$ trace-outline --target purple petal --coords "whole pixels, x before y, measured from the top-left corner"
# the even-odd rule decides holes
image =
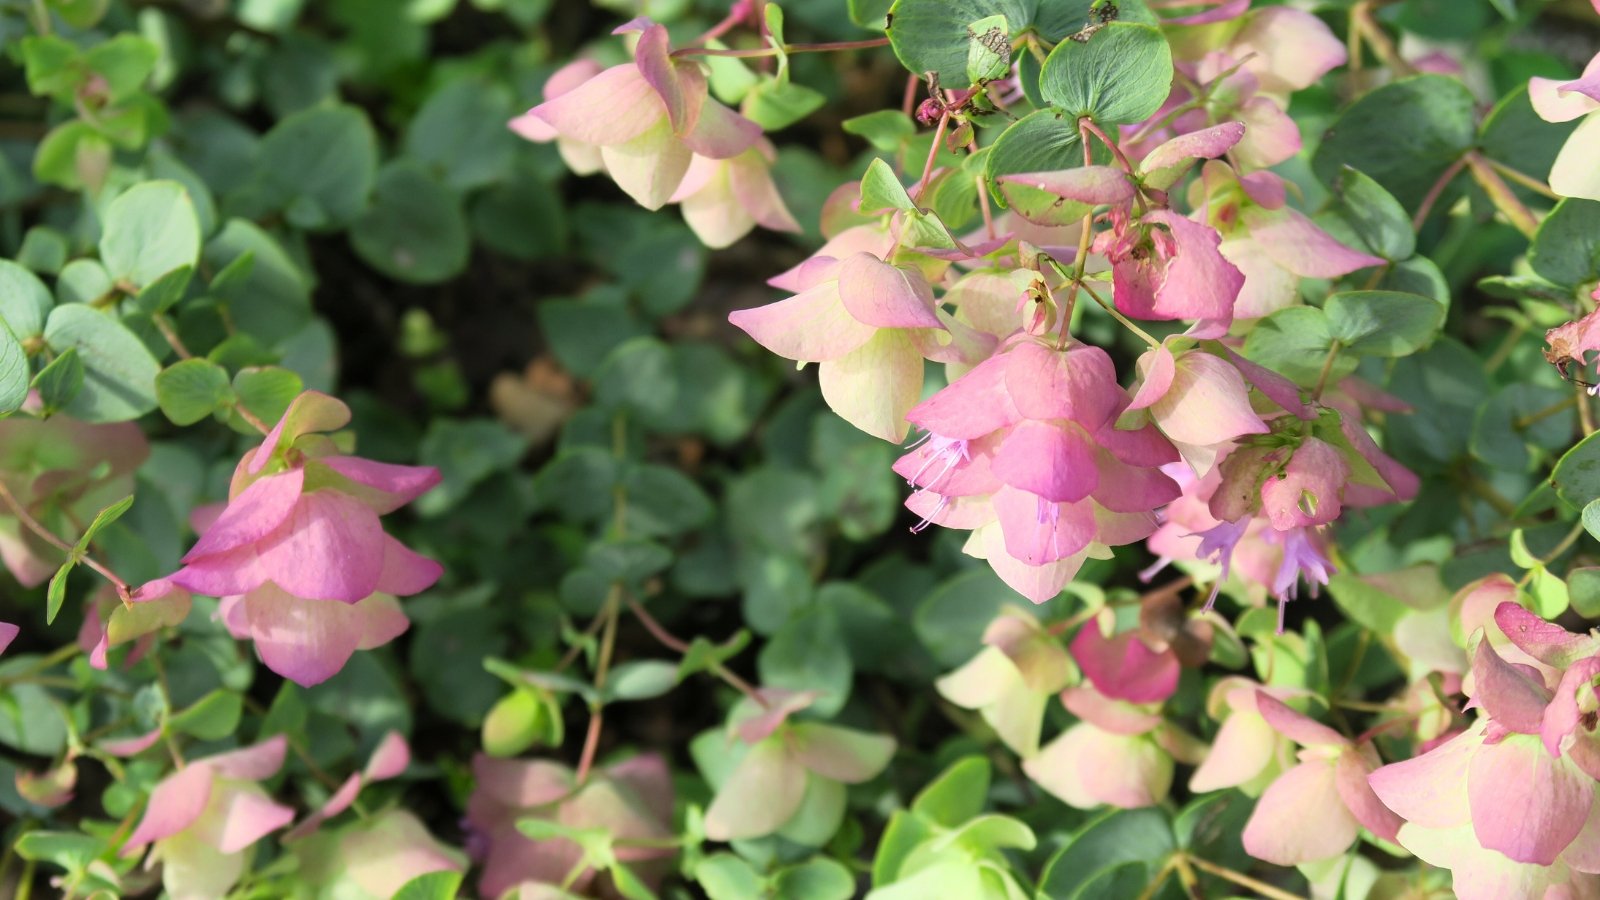
[[[1019,423],[1004,436],[991,463],[993,474],[1007,484],[1050,501],[1075,502],[1088,496],[1099,485],[1094,448],[1081,428],[1069,423],[1060,425],[1032,420]]]
[[[1002,354],[986,360],[909,411],[905,416],[910,422],[935,435],[956,440],[976,440],[1017,421],[1022,417],[1013,404],[1007,388],[1007,372],[1010,354]]]

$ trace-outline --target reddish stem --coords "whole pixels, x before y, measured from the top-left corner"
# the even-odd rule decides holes
[[[1113,155],[1120,167],[1131,175],[1134,173],[1134,168],[1118,145],[1087,116],[1079,119],[1080,131],[1086,131],[1096,137]],[[1086,159],[1087,161],[1088,155],[1087,149],[1088,143],[1085,137]],[[1086,161],[1086,165],[1090,164]]]
[[[781,48],[782,53],[789,54],[840,51],[881,47],[890,44],[887,38],[856,41],[788,45]],[[780,48],[772,47],[742,50],[725,50],[697,47],[687,47],[673,51],[671,55],[675,57],[699,55],[745,58],[754,58],[775,56],[780,52]]]
[[[934,168],[937,157],[950,117],[949,112],[944,112],[939,120],[921,178],[918,187],[917,198],[918,204],[922,203]]]
[[[1413,231],[1420,231],[1428,216],[1447,186],[1467,165],[1467,158],[1465,155],[1455,161],[1445,170],[1431,187],[1423,199],[1414,216],[1412,221]]]

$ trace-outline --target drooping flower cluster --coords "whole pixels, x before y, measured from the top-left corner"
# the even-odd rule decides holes
[[[709,97],[706,75],[700,62],[671,55],[666,27],[641,19],[617,28],[616,34],[638,33],[634,61],[605,69],[586,59],[570,63],[550,78],[544,89],[545,101],[510,123],[512,129],[527,139],[541,142],[556,141],[563,157],[576,173],[586,174],[603,171],[644,208],[655,210],[670,202],[680,203],[686,221],[704,243],[715,248],[730,245],[757,225],[782,232],[799,230],[772,182],[770,168],[775,152],[756,124]]]
[[[350,420],[349,408],[335,398],[310,390],[296,398],[260,446],[246,453],[235,469],[227,505],[196,523],[201,538],[183,558],[184,566],[169,576],[141,587],[132,599],[136,604],[184,591],[222,598],[221,617],[235,637],[252,639],[267,667],[304,686],[322,682],[340,670],[355,650],[380,646],[402,633],[409,623],[394,597],[418,593],[435,583],[442,571],[437,563],[417,555],[384,531],[378,517],[398,509],[439,482],[437,469],[380,463],[343,453],[324,433],[342,429]]]
[[[1368,778],[1379,799],[1404,821],[1395,840],[1429,864],[1452,870],[1457,895],[1467,900],[1553,896],[1583,896],[1600,889],[1600,736],[1594,729],[1600,701],[1593,684],[1600,675],[1600,637],[1569,632],[1510,601],[1500,602],[1480,632],[1467,691],[1480,715],[1469,728],[1413,758],[1378,769]]]

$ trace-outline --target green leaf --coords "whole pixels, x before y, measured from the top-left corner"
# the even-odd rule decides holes
[[[342,105],[310,108],[281,120],[262,140],[257,161],[266,188],[293,226],[310,230],[325,230],[350,224],[365,211],[377,171],[377,139],[365,113],[357,107]]]
[[[75,349],[70,348],[54,359],[33,378],[31,387],[39,393],[43,415],[48,416],[60,410],[70,403],[82,387],[84,378],[84,366]],[[4,403],[0,401],[0,411],[6,411]],[[4,342],[4,335],[0,335],[0,342]]]
[[[991,767],[986,757],[970,756],[959,760],[948,768],[918,794],[911,806],[912,812],[946,828],[954,828],[980,814],[986,806],[991,775]]]
[[[38,830],[30,830],[19,835],[14,845],[15,852],[23,859],[50,863],[70,871],[77,871],[83,869],[104,850],[104,841],[94,836],[76,832],[57,832]]]
[[[0,322],[0,415],[7,415],[19,409],[27,397],[30,385],[30,364],[24,348],[4,322]]]
[[[908,139],[916,134],[917,128],[911,118],[898,110],[883,109],[844,120],[841,127],[848,133],[857,135],[868,141],[875,150],[884,153],[896,153]]]
[[[679,683],[679,666],[669,662],[657,660],[637,660],[619,664],[614,667],[601,693],[605,701],[626,701],[652,699],[667,693]]]
[[[1332,336],[1353,353],[1366,356],[1393,357],[1408,355],[1428,345],[1444,323],[1445,309],[1431,298],[1413,294],[1385,291],[1352,291],[1331,295],[1323,308]]]
[[[220,273],[211,285],[212,294],[227,302],[235,325],[242,331],[271,346],[300,331],[311,319],[310,277],[294,260],[277,239],[254,223],[241,219],[230,219],[204,247],[203,258],[205,266]],[[233,269],[247,255],[251,260],[245,269]],[[225,280],[221,276],[225,271],[230,275]]]
[[[639,416],[647,423],[667,423],[672,421],[677,411],[680,393],[671,348],[655,337],[643,337],[630,340],[618,346],[607,355],[595,377],[595,402],[603,408],[626,411]]]
[[[822,107],[828,101],[825,95],[807,86],[784,79],[765,76],[748,91],[741,106],[741,113],[768,131],[783,129],[803,119]],[[767,5],[767,10],[777,10],[777,5]]]
[[[948,579],[926,597],[917,608],[912,623],[915,633],[942,667],[953,668],[969,660],[982,647],[982,635],[1003,605],[1015,602],[1016,594],[987,568],[974,568]]]
[[[1332,185],[1346,167],[1356,168],[1384,186],[1406,209],[1415,209],[1438,177],[1475,144],[1476,136],[1476,102],[1469,90],[1457,79],[1439,75],[1425,74],[1395,81],[1371,91],[1349,106],[1326,132],[1313,157],[1313,170],[1324,183]]]
[[[405,282],[425,284],[448,280],[466,269],[470,246],[468,227],[458,196],[431,176],[421,164],[402,160],[387,164],[378,177],[372,203],[350,230],[351,243],[360,257],[379,272]]]
[[[1600,615],[1600,568],[1592,567],[1579,567],[1567,572],[1567,586],[1570,597],[1570,604],[1573,610],[1585,618],[1592,619]]]
[[[1569,198],[1561,200],[1540,225],[1534,236],[1528,260],[1536,273],[1559,285],[1574,286],[1600,279],[1600,202],[1583,199]]]
[[[1144,887],[1150,883],[1150,869],[1147,863],[1132,861],[1096,869],[1071,895],[1072,900],[1120,900],[1124,898],[1138,896]]]
[[[693,877],[711,900],[749,900],[762,894],[765,880],[748,862],[733,854],[719,851],[703,858],[694,866]]]
[[[975,84],[1004,77],[1010,71],[1011,53],[1008,23],[1004,15],[994,15],[971,23],[968,28],[969,39],[966,72],[969,82]]]
[[[106,13],[110,4],[110,0],[48,0],[51,10],[66,23],[76,28],[87,29],[98,23]]]
[[[837,860],[819,855],[794,866],[783,868],[773,877],[773,884],[775,900],[848,900],[855,895],[855,879],[850,870]]]
[[[47,625],[52,624],[64,603],[65,597],[66,582],[71,571],[77,564],[77,558],[69,557],[68,561],[61,565],[50,579],[47,589]]]
[[[1334,340],[1328,318],[1322,310],[1312,307],[1290,307],[1278,311],[1259,321],[1246,339],[1244,353],[1247,358],[1292,379],[1302,386],[1311,387],[1319,380],[1325,358]],[[1334,382],[1354,371],[1358,361],[1349,357],[1339,356],[1329,374],[1329,383]]]
[[[84,365],[85,375],[82,388],[63,411],[76,418],[93,423],[122,421],[136,418],[156,408],[155,379],[161,368],[143,342],[119,321],[82,304],[68,304],[52,309],[43,334],[48,345],[56,354],[75,348]]]
[[[794,616],[780,628],[759,654],[757,668],[763,685],[799,691],[816,690],[823,693],[812,708],[821,716],[832,716],[842,707],[850,692],[854,671],[852,661],[839,632],[838,622],[830,609],[811,608]]]
[[[441,870],[417,876],[406,882],[393,896],[392,900],[454,900],[459,896],[464,877],[462,872],[450,870]]]
[[[83,63],[100,77],[99,87],[108,103],[119,103],[138,91],[154,70],[161,53],[154,43],[136,34],[124,32],[92,47],[83,55]]]
[[[277,367],[253,367],[240,370],[233,378],[232,387],[238,403],[264,422],[275,423],[281,418],[294,398],[303,391],[303,381],[296,372]],[[251,435],[257,433],[253,427],[240,421]]]
[[[33,159],[32,172],[37,180],[72,190],[78,190],[87,187],[97,191],[103,184],[110,166],[113,150],[110,142],[82,120],[73,119],[56,126],[39,142]]]
[[[1037,224],[1060,225],[1079,220],[1090,210],[1089,206],[1022,184],[996,182],[1001,175],[1056,171],[1083,165],[1083,152],[1076,121],[1067,119],[1059,111],[1044,109],[1030,114],[1009,126],[996,140],[986,155],[984,172],[997,198],[1026,220]]]
[[[1391,261],[1408,260],[1415,252],[1415,234],[1404,208],[1383,186],[1357,169],[1346,167],[1341,170],[1333,188],[1338,204],[1337,211],[1371,252]]]
[[[889,12],[890,23],[886,31],[894,51],[907,70],[920,76],[933,71],[944,89],[968,87],[967,70],[971,24],[995,16],[1005,17],[1013,47],[1024,34],[1032,32],[1051,44],[1058,44],[1094,21],[1090,8],[1094,0],[1053,0],[1044,4],[1036,0],[896,0]],[[1118,0],[1119,21],[1158,25],[1158,18],[1139,0]],[[1032,54],[1013,52],[1013,56],[1028,57]]]
[[[16,262],[35,272],[45,274],[57,274],[66,263],[70,250],[67,236],[57,229],[47,226],[35,226],[28,229],[16,254]]]
[[[156,378],[157,399],[162,412],[175,424],[182,426],[194,424],[219,409],[230,404],[234,396],[227,371],[217,364],[205,359],[195,358],[181,361],[162,371]]]
[[[55,301],[42,281],[31,271],[9,260],[0,260],[0,319],[18,339],[24,340],[42,333],[45,321]]]
[[[219,740],[234,734],[241,717],[243,702],[240,694],[224,689],[217,689],[207,694],[185,709],[174,714],[170,720],[170,725],[175,730],[203,740]]]
[[[858,26],[872,30],[882,30],[885,26],[888,13],[892,4],[892,0],[848,0],[848,8],[851,21]]]
[[[514,99],[506,85],[471,78],[451,79],[428,98],[407,127],[402,149],[406,156],[418,162],[453,190],[466,191],[501,181],[509,172],[520,141],[504,124],[516,112]]]
[[[1600,540],[1600,499],[1586,504],[1582,511],[1581,520],[1586,531],[1597,540]],[[1516,534],[1520,535],[1520,529]]]
[[[134,304],[137,309],[149,315],[164,313],[183,298],[194,275],[193,267],[183,266],[169,272],[138,292]]]
[[[1113,811],[1099,817],[1084,828],[1047,862],[1040,883],[1040,893],[1053,897],[1069,897],[1102,870],[1128,862],[1144,862],[1152,873],[1158,864],[1176,849],[1176,841],[1166,814],[1158,808]]]
[[[874,158],[860,181],[860,210],[863,214],[872,215],[897,210],[913,210],[916,205],[889,165],[880,158]]]
[[[199,260],[201,241],[200,228],[194,205],[183,185],[173,181],[152,181],[138,184],[113,200],[105,214],[99,248],[102,262],[113,279],[130,283],[135,291],[153,283],[168,273],[183,266],[193,267]]]
[[[708,671],[732,658],[742,651],[751,641],[751,632],[741,629],[720,645],[699,634],[692,640],[678,667],[678,675],[679,681],[700,671]]]
[[[1085,41],[1067,40],[1059,43],[1044,62],[1039,87],[1044,99],[1074,119],[1089,115],[1101,127],[1142,121],[1158,111],[1170,92],[1174,71],[1170,46],[1159,28],[1143,24],[1117,21],[1106,25]]]
[[[75,544],[74,551],[78,554],[85,553],[99,532],[119,519],[130,509],[134,502],[134,495],[129,495],[100,510],[93,519]]]
[[[1397,623],[1409,609],[1398,600],[1376,586],[1356,576],[1339,572],[1329,579],[1328,588],[1335,602],[1346,615],[1363,627],[1380,635],[1392,634]]]
[[[1561,457],[1551,476],[1551,481],[1559,496],[1574,508],[1583,509],[1600,497],[1600,433],[1585,438]]]
[[[20,49],[29,91],[38,96],[57,95],[66,101],[82,81],[83,73],[79,65],[80,53],[75,45],[60,37],[46,34],[26,36],[20,40]]]

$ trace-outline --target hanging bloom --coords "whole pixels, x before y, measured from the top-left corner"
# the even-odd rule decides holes
[[[562,69],[560,81],[547,86],[546,101],[511,122],[512,130],[534,141],[562,139],[564,157],[578,160],[577,170],[591,169],[595,155],[617,184],[643,207],[657,210],[676,194],[695,155],[712,159],[731,159],[747,151],[760,137],[760,127],[709,97],[706,79],[699,62],[672,57],[666,27],[642,18],[619,27],[613,34],[639,32],[635,61],[606,69],[577,84],[578,77],[591,69]]]
[[[1237,787],[1248,796],[1257,796],[1282,772],[1294,763],[1293,742],[1269,723],[1256,702],[1257,692],[1264,691],[1283,700],[1290,692],[1280,688],[1265,689],[1258,684],[1242,677],[1230,676],[1218,681],[1211,690],[1207,705],[1207,714],[1221,723],[1203,762],[1196,768],[1189,783],[1190,791],[1205,792]]]
[[[149,455],[148,443],[136,423],[87,424],[58,413],[44,420],[16,413],[0,420],[0,479],[28,514],[50,526],[91,521],[98,511],[133,493],[133,474]],[[25,588],[44,583],[64,561],[64,555],[25,526],[5,507],[0,505],[0,561]],[[31,398],[24,411],[36,408],[36,398]],[[57,527],[57,533],[67,532],[70,527]]]
[[[1160,703],[1175,693],[1182,666],[1175,652],[1170,648],[1158,651],[1148,647],[1136,629],[1109,636],[1104,633],[1096,621],[1091,621],[1078,631],[1071,645],[1071,656],[1095,690],[1103,697],[1134,703]]]
[[[1202,328],[1193,334],[1212,338],[1225,332],[1234,315],[1234,305],[1245,280],[1242,272],[1220,253],[1221,238],[1215,229],[1163,208],[1148,211],[1125,229],[1102,232],[1096,237],[1092,248],[1112,263],[1114,301],[1118,310],[1133,318],[1151,320],[1201,320]]]
[[[823,397],[836,413],[862,431],[895,443],[903,440],[908,429],[906,414],[921,394],[924,367],[921,347],[932,343],[931,332],[945,331],[930,287],[918,271],[890,265],[869,253],[859,251],[843,259],[815,256],[797,276],[797,295],[763,307],[733,311],[728,320],[769,350],[787,359],[820,363],[818,373]]]
[[[1247,382],[1234,363],[1193,345],[1185,336],[1173,336],[1141,356],[1137,364],[1142,380],[1128,408],[1148,409],[1150,418],[1197,472],[1207,471],[1227,445],[1245,435],[1268,433],[1270,428],[1252,405]]]
[[[439,482],[437,469],[385,464],[339,453],[331,441],[319,433],[344,428],[351,415],[343,402],[310,390],[298,396],[259,447],[247,453],[235,470],[228,503],[212,522],[196,522],[202,537],[183,558],[184,566],[163,581],[192,592],[224,598],[222,617],[235,636],[253,638],[267,667],[303,685],[317,684],[336,673],[356,649],[382,645],[404,631],[408,623],[393,596],[414,594],[432,585],[443,571],[437,563],[417,555],[383,531],[378,517],[399,508]],[[148,585],[132,598],[135,602],[157,593]]]
[[[1004,743],[1021,757],[1028,758],[1038,752],[1042,722],[1049,699],[1066,687],[1073,675],[1073,661],[1058,639],[1048,633],[1031,614],[1007,607],[987,628],[983,637],[984,648],[964,666],[936,681],[936,688],[942,696],[959,707],[978,710]]]
[[[406,882],[435,871],[463,871],[467,861],[463,853],[440,844],[417,818],[403,809],[391,809],[335,829],[322,828],[324,823],[350,807],[367,784],[399,776],[410,763],[410,750],[401,734],[392,731],[381,739],[363,770],[351,775],[325,804],[282,837],[300,863],[299,876],[326,895],[357,900],[381,900],[395,896]]]
[[[1544,352],[1546,360],[1557,368],[1564,379],[1574,377],[1569,372],[1571,364],[1575,362],[1580,370],[1586,370],[1589,364],[1588,353],[1600,349],[1600,309],[1578,319],[1548,330],[1546,334],[1547,348]],[[1588,389],[1591,397],[1600,389],[1592,385]],[[1600,299],[1600,288],[1596,288],[1595,296]]]
[[[1507,601],[1495,610],[1494,623],[1528,665],[1510,662],[1485,639],[1477,643],[1469,691],[1482,716],[1470,729],[1414,758],[1375,770],[1369,780],[1379,799],[1405,821],[1396,840],[1430,864],[1453,870],[1456,893],[1463,898],[1537,898],[1562,884],[1585,890],[1600,888],[1600,880],[1586,876],[1600,873],[1600,820],[1596,778],[1600,773],[1600,739],[1593,730],[1593,710],[1599,705],[1592,683],[1600,671],[1600,639],[1568,632]]]
[[[1357,743],[1294,710],[1264,691],[1257,691],[1256,708],[1271,728],[1303,747],[1299,754],[1300,763],[1276,778],[1262,794],[1242,834],[1243,847],[1254,857],[1279,865],[1296,865],[1332,858],[1347,851],[1363,827],[1384,840],[1393,840],[1402,820],[1381,803],[1368,784],[1368,777],[1381,763],[1369,742]]]
[[[1176,67],[1190,83],[1207,86],[1203,105],[1177,114],[1170,122],[1139,142],[1145,146],[1171,135],[1197,131],[1217,122],[1240,121],[1248,128],[1230,157],[1247,169],[1264,169],[1293,157],[1303,146],[1297,124],[1286,112],[1290,94],[1314,84],[1326,73],[1346,62],[1345,45],[1314,15],[1289,7],[1272,6],[1258,9],[1220,25],[1194,32],[1200,39],[1174,40]],[[1186,89],[1176,85],[1164,106],[1150,120],[1159,122],[1195,99]],[[1143,146],[1124,147],[1135,154],[1143,152]]]
[[[562,838],[534,840],[516,828],[521,819],[544,819],[569,828],[605,828],[614,839],[616,860],[636,868],[642,878],[654,883],[663,873],[659,864],[672,856],[673,850],[659,845],[670,838],[674,794],[668,768],[662,758],[648,753],[593,772],[581,786],[569,768],[549,761],[496,759],[479,753],[473,760],[474,789],[467,803],[468,852],[482,867],[477,887],[482,897],[499,897],[522,883],[562,884],[585,854],[575,842]],[[596,882],[608,878],[590,867],[566,884],[569,891],[588,892]]]
[[[1088,557],[1109,555],[1109,547],[1144,539],[1156,528],[1155,510],[1179,496],[1178,486],[1156,467],[1177,457],[1171,445],[1150,426],[1136,431],[1117,431],[1114,420],[1127,402],[1109,357],[1100,349],[1073,342],[1060,352],[1025,335],[911,411],[906,417],[929,434],[922,444],[896,461],[895,470],[918,488],[905,504],[924,519],[917,530],[930,524],[973,531],[964,552],[987,559],[1001,579],[1036,603],[1054,597]]]
[[[250,747],[192,761],[155,786],[140,822],[121,851],[124,857],[135,856],[147,846],[154,845],[148,863],[162,862],[162,883],[172,900],[208,900],[226,895],[244,871],[246,851],[258,840],[293,819],[293,809],[275,802],[258,783],[279,772],[288,743],[282,734]]]
[[[1197,763],[1204,748],[1195,739],[1165,721],[1156,709],[1160,701],[1138,704],[1108,698],[1087,684],[1062,691],[1062,704],[1080,720],[1043,748],[1037,756],[1023,761],[1022,768],[1029,778],[1053,795],[1077,809],[1091,809],[1104,805],[1127,809],[1156,805],[1169,794],[1176,758],[1190,764]]]
[[[1196,182],[1197,206],[1202,208],[1204,219],[1221,233],[1220,253],[1243,273],[1244,282],[1233,310],[1236,319],[1258,318],[1298,302],[1300,278],[1333,279],[1367,267],[1385,265],[1384,259],[1349,248],[1335,239],[1304,214],[1288,206],[1284,179],[1274,173],[1263,171],[1241,176],[1220,160],[1205,163],[1200,181]]]
[[[796,232],[802,230],[785,205],[772,179],[770,169],[776,155],[770,143],[763,139],[738,155],[724,160],[696,155],[670,201],[680,203],[684,219],[704,245],[713,248],[728,247],[758,225],[773,231]]]
[[[690,745],[695,761],[716,792],[705,814],[705,836],[716,841],[751,839],[775,834],[801,844],[819,846],[833,836],[844,814],[845,785],[866,782],[881,773],[891,760],[897,743],[890,737],[814,721],[790,721],[790,717],[813,702],[815,695],[767,689],[761,693],[769,705],[763,709],[747,698],[730,712],[728,729],[705,732]],[[837,809],[837,816],[801,816],[802,809]]]
[[[1595,149],[1600,143],[1600,102],[1600,53],[1587,64],[1579,79],[1564,81],[1535,77],[1530,80],[1529,97],[1537,113],[1548,122],[1565,122],[1582,117],[1582,121],[1566,141],[1553,164],[1549,179],[1550,188],[1559,195],[1600,201],[1600,158]]]

